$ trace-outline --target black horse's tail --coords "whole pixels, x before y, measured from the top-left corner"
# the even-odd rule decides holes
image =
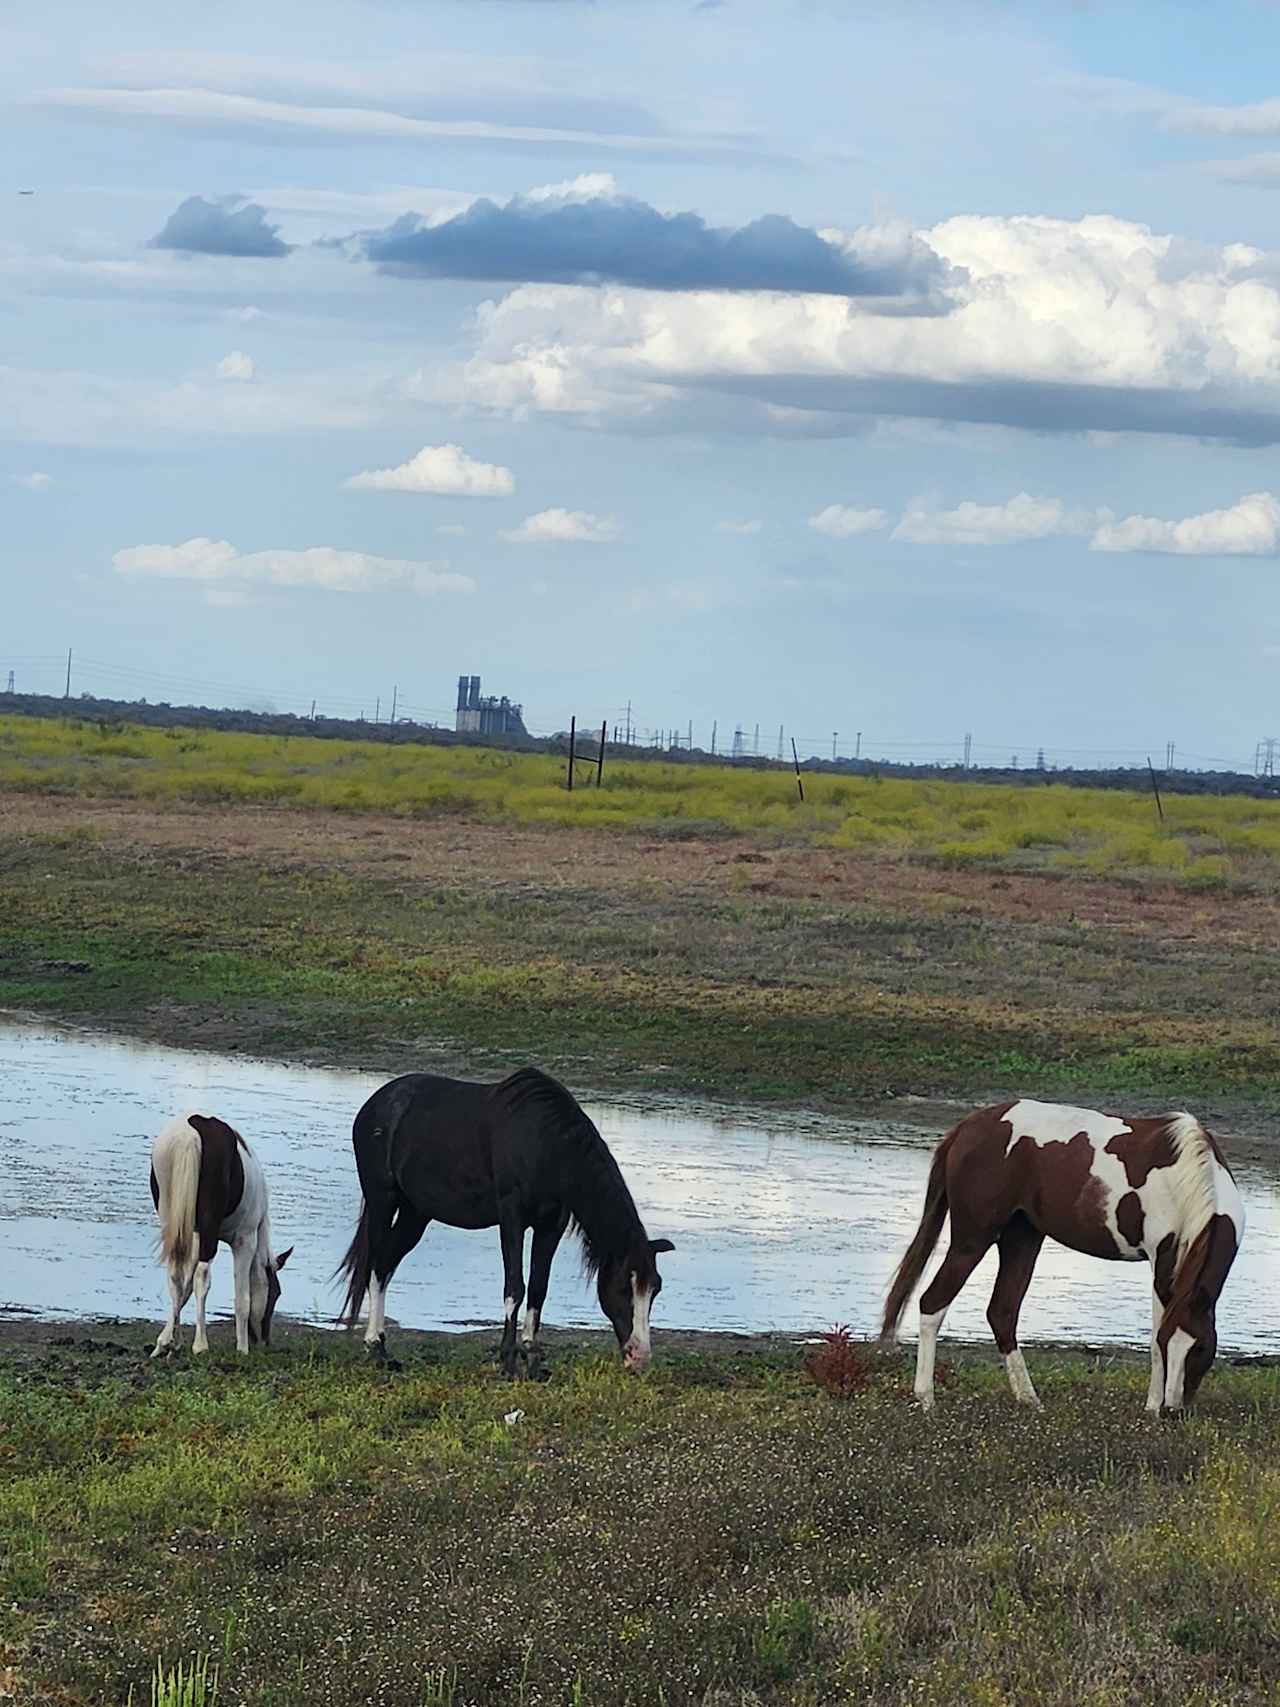
[[[881,1333],[882,1343],[891,1345],[906,1304],[919,1281],[941,1234],[948,1211],[945,1170],[951,1134],[938,1145],[929,1173],[925,1202],[919,1226],[894,1276],[884,1309]]]
[[[339,1319],[349,1328],[355,1328],[370,1281],[371,1267],[367,1202],[362,1198],[361,1209],[352,1241],[340,1265],[334,1274],[334,1279],[344,1274],[347,1278],[347,1292]]]

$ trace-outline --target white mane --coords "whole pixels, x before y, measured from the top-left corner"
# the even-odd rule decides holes
[[[1219,1210],[1216,1167],[1213,1148],[1200,1122],[1190,1113],[1179,1111],[1167,1116],[1166,1129],[1175,1151],[1175,1160],[1168,1172],[1168,1186],[1179,1214],[1179,1264],[1189,1248]]]

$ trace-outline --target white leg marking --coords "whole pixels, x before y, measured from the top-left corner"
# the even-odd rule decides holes
[[[508,1323],[512,1322],[516,1314],[518,1306],[516,1300],[512,1297],[508,1296],[504,1298],[504,1321]]]
[[[250,1270],[250,1311],[249,1320],[260,1341],[263,1320],[265,1316],[269,1289],[265,1264],[262,1260],[259,1251],[256,1246]]]
[[[1164,1386],[1164,1364],[1158,1341],[1158,1334],[1163,1315],[1163,1306],[1158,1295],[1153,1288],[1152,1301],[1151,1370],[1146,1406],[1147,1412],[1158,1413],[1161,1408]]]
[[[639,1371],[647,1365],[651,1354],[649,1317],[652,1295],[646,1290],[641,1290],[634,1274],[632,1280],[633,1308],[633,1327],[623,1351],[624,1362],[629,1369]]]
[[[245,1240],[233,1243],[234,1283],[236,1345],[238,1353],[247,1354],[249,1349],[248,1327],[251,1304],[251,1281],[250,1274],[256,1243]]]
[[[368,1316],[364,1340],[367,1345],[376,1344],[385,1331],[385,1304],[386,1290],[375,1274],[371,1274],[368,1289]]]
[[[181,1310],[185,1301],[185,1296],[173,1271],[169,1269],[167,1274],[170,1297],[170,1310],[168,1320],[159,1335],[152,1356],[158,1357],[172,1346],[179,1331]]]
[[[206,1313],[206,1300],[210,1285],[210,1264],[202,1261],[197,1263],[194,1276],[194,1290],[196,1314],[196,1325],[193,1346],[193,1354],[201,1354],[209,1350],[207,1334]]]
[[[1167,1346],[1167,1376],[1165,1392],[1165,1404],[1168,1409],[1174,1410],[1181,1409],[1183,1404],[1186,1359],[1189,1352],[1196,1342],[1193,1336],[1183,1329],[1178,1327],[1169,1338]]]
[[[1016,1348],[1005,1356],[1005,1363],[1014,1397],[1020,1403],[1039,1409],[1041,1405],[1020,1349]]]
[[[934,1373],[937,1338],[946,1313],[945,1309],[932,1313],[921,1312],[920,1318],[916,1373],[914,1387],[915,1395],[923,1410],[928,1411],[934,1407]]]
[[[527,1344],[531,1344],[536,1339],[540,1322],[540,1312],[534,1308],[526,1307],[522,1328],[522,1340]]]

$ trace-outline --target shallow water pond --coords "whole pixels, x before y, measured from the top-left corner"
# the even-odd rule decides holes
[[[111,1315],[161,1319],[167,1292],[154,1258],[155,1222],[148,1187],[150,1137],[171,1114],[193,1110],[219,1114],[240,1130],[260,1155],[269,1179],[275,1245],[295,1245],[282,1300],[284,1311],[318,1321],[332,1320],[340,1293],[329,1279],[350,1238],[360,1198],[350,1143],[351,1118],[383,1077],[140,1045],[122,1038],[0,1020],[0,1314]],[[843,1321],[860,1334],[874,1331],[887,1280],[916,1224],[937,1129],[892,1122],[800,1121],[754,1111],[692,1110],[661,1102],[591,1102],[587,1105],[624,1170],[651,1235],[671,1237],[678,1249],[661,1261],[665,1284],[654,1327],[812,1331]],[[1146,1265],[1104,1263],[1046,1245],[1023,1314],[1023,1336],[1141,1344],[1150,1332]],[[496,1231],[468,1233],[434,1225],[399,1272],[389,1293],[389,1315],[409,1326],[454,1328],[498,1321],[503,1280]],[[1223,1349],[1280,1351],[1280,1179],[1252,1165],[1236,1169],[1249,1216],[1248,1234],[1218,1312]],[[553,1270],[546,1320],[564,1325],[604,1324],[568,1239]],[[948,1320],[948,1332],[985,1338],[985,1310],[996,1267],[992,1253],[963,1292]],[[231,1263],[225,1250],[215,1265],[210,1303],[214,1315],[230,1313]]]

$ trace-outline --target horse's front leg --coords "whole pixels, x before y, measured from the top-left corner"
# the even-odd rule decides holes
[[[505,1204],[500,1207],[499,1229],[504,1268],[504,1327],[500,1350],[500,1363],[503,1373],[510,1379],[515,1377],[517,1354],[517,1314],[525,1293],[523,1274],[523,1250],[524,1222],[518,1210],[513,1204]]]
[[[545,1374],[542,1351],[538,1338],[542,1311],[546,1296],[553,1258],[567,1226],[569,1217],[567,1210],[557,1211],[535,1224],[532,1243],[528,1290],[521,1339],[527,1377],[535,1380],[543,1378]]]
[[[238,1236],[232,1243],[234,1270],[234,1303],[236,1348],[239,1353],[247,1354],[249,1350],[249,1327],[252,1304],[252,1270],[257,1244],[256,1232],[253,1237]],[[263,1286],[265,1295],[265,1276]]]

